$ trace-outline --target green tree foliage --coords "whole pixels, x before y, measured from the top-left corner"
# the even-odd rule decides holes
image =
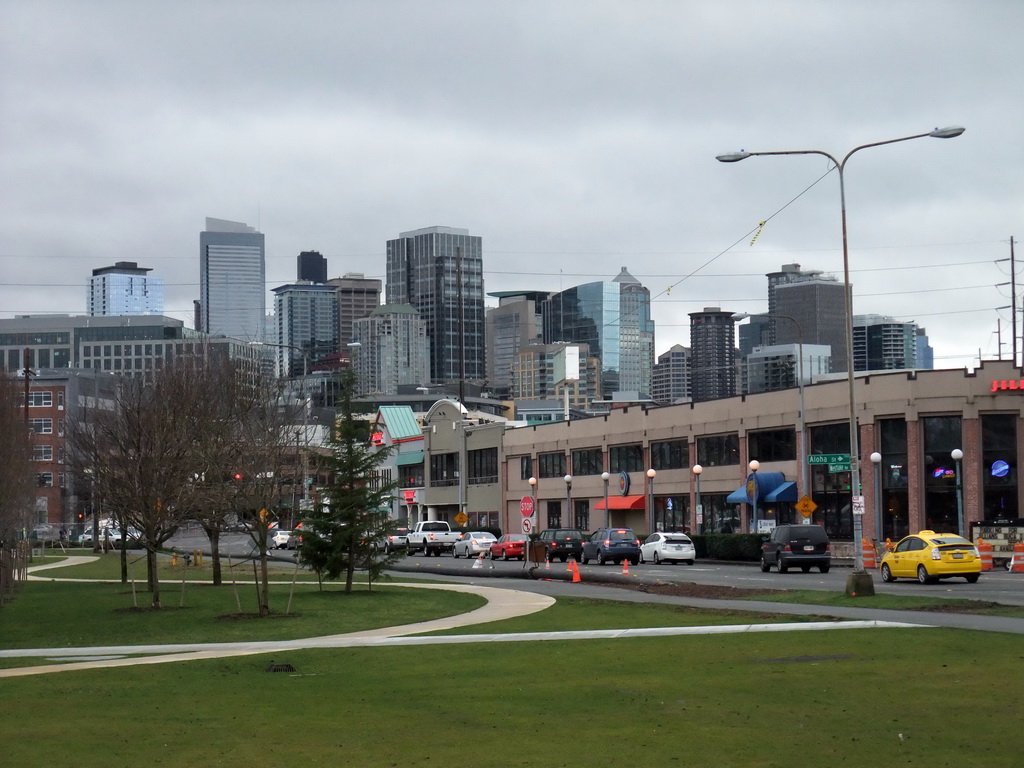
[[[384,537],[391,533],[394,526],[389,514],[392,495],[398,483],[388,482],[381,469],[389,454],[389,450],[376,450],[369,443],[364,425],[354,418],[351,398],[355,377],[350,370],[344,376],[344,387],[331,444],[331,455],[324,461],[330,477],[329,483],[321,487],[322,496],[303,520],[300,552],[303,562],[315,571],[321,580],[345,578],[345,592],[351,592],[356,569],[365,569],[371,581],[380,575],[393,558],[382,545]]]

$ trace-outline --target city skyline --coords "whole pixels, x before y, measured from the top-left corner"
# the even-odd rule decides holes
[[[755,157],[733,166],[715,162],[722,152],[815,149],[842,156],[856,146],[961,124],[967,132],[949,142],[925,138],[857,153],[845,171],[854,313],[887,315],[929,329],[937,367],[960,367],[1010,354],[1009,239],[1024,230],[1023,147],[1016,136],[1024,117],[1016,75],[1024,66],[1016,31],[1024,27],[1024,4],[1002,0],[830,4],[785,0],[768,16],[751,2],[588,4],[490,4],[467,15],[464,4],[246,4],[225,0],[208,8],[201,25],[184,5],[117,1],[89,6],[41,1],[0,6],[0,104],[6,116],[0,146],[5,216],[0,223],[0,316],[77,312],[92,268],[124,260],[145,264],[166,281],[165,313],[192,325],[192,302],[201,295],[195,262],[195,223],[211,212],[266,232],[266,291],[294,280],[296,255],[314,249],[328,258],[330,278],[352,271],[385,278],[385,243],[397,231],[433,226],[463,226],[485,239],[483,279],[489,291],[557,291],[612,277],[623,264],[651,293],[658,355],[677,343],[690,347],[688,314],[708,306],[753,314],[765,311],[764,274],[787,262],[842,276],[838,178],[822,157]],[[420,54],[422,39],[434,41],[433,56]]]

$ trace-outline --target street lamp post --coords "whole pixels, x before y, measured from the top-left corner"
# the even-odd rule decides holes
[[[789,315],[777,313],[760,313],[760,316],[786,319],[793,323],[797,331],[798,347],[797,376],[798,398],[798,429],[800,441],[798,456],[800,479],[800,493],[806,495],[811,491],[808,478],[808,467],[806,459],[806,426],[803,358],[803,328],[797,319]],[[739,320],[752,317],[749,313],[734,313],[732,318]],[[804,518],[805,523],[810,523],[810,518]]]
[[[752,500],[752,516],[751,533],[758,533],[758,495],[757,472],[759,468],[759,461],[755,460],[751,460],[748,465],[750,471],[752,476],[751,478],[752,492],[751,496]]]
[[[604,494],[605,520],[605,527],[610,527],[609,495],[609,487],[610,473],[606,471],[601,474],[601,477],[603,482]]]
[[[534,476],[532,476],[527,480],[530,487],[531,500],[533,508],[532,521],[534,534],[538,531],[540,518],[539,511],[537,508],[537,500],[536,495],[538,479]],[[524,567],[527,560],[527,556],[524,556]]]
[[[692,471],[695,476],[696,512],[694,523],[696,527],[696,531],[698,535],[703,534],[703,511],[701,498],[700,481],[703,468],[699,463],[692,466]]]
[[[567,527],[573,527],[572,514],[572,494],[571,496],[572,482],[573,478],[570,474],[566,474],[563,479],[566,485],[566,499],[567,503],[566,520],[563,524]]]
[[[655,478],[657,473],[654,468],[650,468],[645,472],[648,479],[650,522],[649,533],[654,533],[656,529],[656,524],[654,502],[654,490]]]
[[[864,571],[862,551],[860,546],[863,497],[860,493],[860,477],[854,385],[853,339],[852,320],[852,290],[850,282],[844,172],[846,164],[852,155],[863,149],[927,137],[947,139],[961,135],[965,129],[957,125],[924,133],[860,145],[849,151],[840,162],[830,153],[819,150],[800,150],[757,152],[742,151],[716,156],[720,162],[732,163],[754,156],[799,155],[817,155],[824,156],[833,163],[838,171],[840,192],[846,323],[846,350],[847,354],[851,472],[851,508],[854,520],[855,567],[847,585],[847,593],[863,595],[874,594],[871,576]]]
[[[881,542],[882,538],[881,488],[880,466],[882,459],[882,455],[878,452],[872,452],[869,457],[873,465],[875,497],[875,534],[876,541]]]
[[[962,479],[961,464],[963,456],[963,451],[956,447],[951,453],[951,457],[955,463],[955,478],[957,505],[957,515],[958,532],[960,536],[964,536],[964,520]]]

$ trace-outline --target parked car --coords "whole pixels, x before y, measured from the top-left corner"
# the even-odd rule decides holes
[[[78,539],[79,546],[93,546],[94,540],[92,528],[86,528],[81,534]]]
[[[483,553],[489,553],[491,546],[498,540],[492,533],[475,531],[464,533],[461,538],[454,543],[452,551],[453,557],[457,558],[463,555],[471,558]]]
[[[921,583],[933,583],[941,579],[962,575],[969,583],[977,582],[981,572],[981,562],[979,552],[973,543],[957,534],[949,533],[937,533],[928,529],[905,537],[897,543],[893,550],[885,553],[880,563],[880,574],[883,582],[894,582],[898,577],[915,578]]]
[[[695,560],[695,548],[691,539],[685,533],[655,532],[648,537],[641,546],[641,562],[653,561],[656,565],[662,562],[678,563],[683,562],[689,565],[693,565]]]
[[[505,560],[514,559],[523,559],[525,556],[525,546],[529,536],[522,534],[504,534],[495,542],[490,546],[489,555],[491,559],[496,559],[501,558]]]
[[[805,574],[813,567],[818,567],[821,573],[828,573],[831,565],[831,548],[827,534],[822,526],[813,524],[785,524],[777,526],[762,544],[760,565],[762,572],[768,572],[774,564],[780,573],[786,573],[790,567],[799,567]]]
[[[554,528],[542,530],[539,535],[539,540],[545,544],[548,553],[546,559],[553,561],[557,559],[564,563],[571,557],[579,562],[582,555],[583,543],[586,537],[582,531],[577,529]]]
[[[405,549],[407,546],[407,536],[409,529],[406,527],[398,527],[390,534],[384,538],[384,550],[389,553]]]
[[[288,549],[292,536],[291,532],[280,529],[274,529],[268,533],[268,546],[279,549]]]
[[[596,559],[599,564],[603,565],[610,560],[617,565],[627,560],[634,565],[639,563],[641,557],[639,540],[631,528],[600,528],[583,542],[581,557],[582,563],[586,564],[592,559]]]

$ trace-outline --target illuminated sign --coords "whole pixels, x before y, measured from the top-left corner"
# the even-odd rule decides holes
[[[1024,380],[993,380],[991,384],[991,391],[993,392],[1007,390],[1020,390],[1024,391]]]

